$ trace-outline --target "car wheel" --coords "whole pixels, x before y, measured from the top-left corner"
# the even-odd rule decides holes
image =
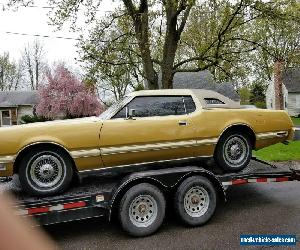
[[[65,191],[69,186],[73,177],[73,173],[72,162],[68,154],[61,150],[52,148],[50,149],[41,149],[43,150],[34,149],[25,155],[21,162],[19,169],[19,178],[23,189],[28,193],[39,196],[44,196],[53,195]]]
[[[245,168],[249,163],[251,159],[252,155],[252,147],[250,139],[247,135],[236,132],[228,132],[221,137],[216,147],[214,157],[216,162],[224,171],[229,172],[236,172],[241,170]]]
[[[215,211],[216,205],[217,196],[215,188],[212,184],[207,178],[199,176],[194,176],[188,178],[179,186],[175,195],[174,204],[175,210],[181,220],[186,224],[192,226],[199,226],[205,224],[213,215]]]
[[[131,235],[136,236],[144,236],[149,235],[155,232],[161,225],[163,221],[165,214],[165,208],[166,204],[164,196],[160,190],[156,187],[150,184],[143,183],[135,186],[129,189],[125,194],[122,199],[120,203],[119,212],[119,216],[122,227],[127,232]]]

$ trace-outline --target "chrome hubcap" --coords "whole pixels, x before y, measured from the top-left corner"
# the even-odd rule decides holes
[[[30,167],[30,176],[35,185],[39,186],[40,187],[47,188],[55,186],[62,179],[63,171],[64,168],[62,163],[56,156],[52,155],[48,154],[50,155],[44,155],[40,156],[33,161]]]
[[[226,162],[230,165],[237,167],[238,167],[244,164],[244,163],[247,159],[247,155],[249,150],[248,146],[244,139],[243,139],[239,137],[231,137],[225,142],[224,149],[224,158]]]
[[[199,217],[203,215],[207,212],[209,205],[209,195],[207,191],[202,187],[193,187],[185,194],[184,201],[184,208],[187,214],[192,217]]]
[[[153,223],[157,217],[157,203],[154,198],[150,195],[141,195],[137,197],[136,197],[131,204],[129,210],[129,217],[131,221],[135,226],[140,227],[147,227]]]

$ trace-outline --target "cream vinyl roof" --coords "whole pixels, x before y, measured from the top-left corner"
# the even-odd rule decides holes
[[[210,108],[228,108],[237,109],[241,108],[240,104],[214,91],[201,89],[161,89],[157,90],[145,90],[133,92],[127,95],[130,96],[151,96],[172,95],[176,96],[185,95],[191,95],[196,98],[197,98],[203,108],[209,109]],[[206,98],[210,98],[217,99],[223,102],[225,104],[207,104],[205,100],[204,99]]]

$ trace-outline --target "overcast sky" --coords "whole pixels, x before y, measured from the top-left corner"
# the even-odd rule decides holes
[[[17,60],[21,57],[21,54],[26,44],[31,43],[36,39],[34,36],[27,36],[8,34],[6,32],[24,33],[33,35],[35,34],[76,38],[79,35],[68,31],[70,29],[65,28],[61,31],[55,31],[55,27],[48,24],[48,19],[47,14],[50,9],[39,8],[43,6],[49,6],[46,0],[41,0],[35,1],[35,6],[40,6],[35,8],[25,7],[21,7],[16,11],[7,10],[3,11],[3,4],[7,2],[7,0],[0,0],[0,54],[6,51],[9,51],[11,57]],[[39,40],[43,42],[47,58],[50,63],[54,61],[59,61],[63,60],[72,65],[75,65],[75,59],[77,57],[76,48],[76,40],[69,40],[53,38],[44,38],[40,37]],[[106,11],[109,11],[113,9],[111,1],[103,0],[101,4],[100,11],[104,15]]]

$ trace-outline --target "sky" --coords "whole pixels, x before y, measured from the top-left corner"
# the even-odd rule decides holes
[[[33,35],[36,34],[45,35],[53,37],[61,36],[64,37],[77,38],[79,34],[73,33],[69,31],[69,26],[60,31],[55,31],[55,27],[48,24],[49,19],[47,15],[50,9],[40,8],[44,6],[49,6],[46,0],[36,0],[34,4],[35,7],[20,7],[17,11],[7,10],[3,11],[3,6],[8,0],[0,0],[0,55],[7,51],[13,59],[17,61],[21,58],[22,52],[27,44],[32,42],[37,38],[29,35],[23,35],[7,34],[7,32],[24,33]],[[73,66],[75,66],[76,62],[75,58],[78,57],[76,45],[77,41],[75,40],[70,40],[54,38],[44,38],[40,37],[37,39],[43,43],[46,53],[46,57],[49,63],[57,61],[64,61]],[[107,0],[103,0],[99,9],[99,13],[105,14],[107,11],[111,11],[113,8],[112,2]]]

